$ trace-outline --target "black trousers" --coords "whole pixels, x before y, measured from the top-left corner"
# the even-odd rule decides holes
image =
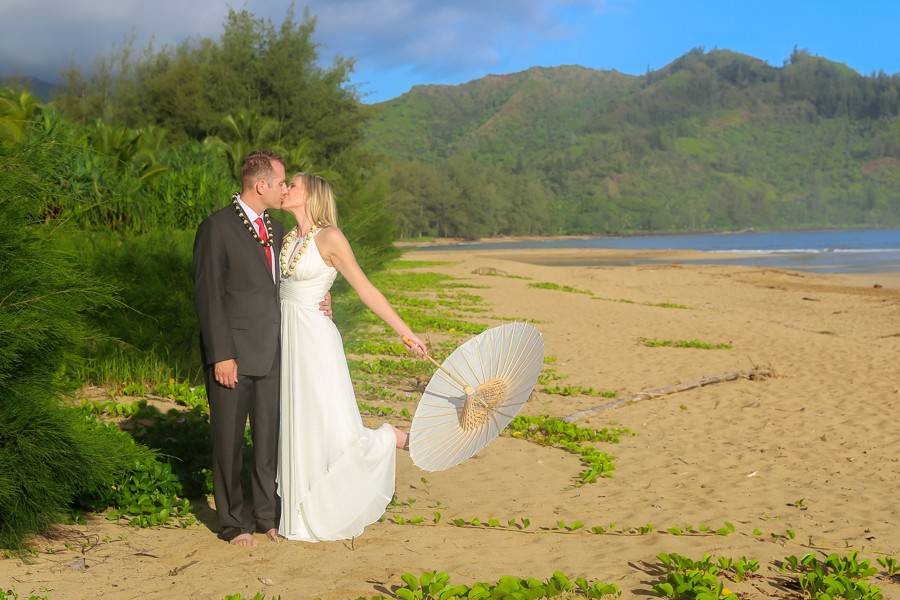
[[[280,501],[276,492],[276,481],[279,425],[280,357],[277,353],[272,368],[266,376],[258,377],[239,374],[237,386],[233,390],[222,386],[215,381],[214,367],[209,367],[205,373],[206,386],[210,409],[215,505],[221,530],[219,537],[229,540],[241,533],[264,531],[278,527],[280,516]],[[248,416],[250,420],[253,449],[252,481],[253,517],[244,517],[243,497],[241,479],[243,437]]]

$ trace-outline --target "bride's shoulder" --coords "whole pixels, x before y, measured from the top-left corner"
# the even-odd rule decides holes
[[[328,225],[323,227],[316,237],[321,242],[328,244],[337,244],[347,240],[341,230],[337,227],[332,225]]]
[[[323,228],[316,236],[318,246],[321,252],[328,255],[332,255],[336,254],[345,255],[348,251],[352,252],[348,241],[340,229],[332,224]]]

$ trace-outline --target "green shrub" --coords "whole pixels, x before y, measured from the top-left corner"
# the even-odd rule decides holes
[[[209,416],[205,406],[196,406],[189,411],[170,410],[166,413],[162,413],[155,407],[143,404],[133,416],[129,425],[134,439],[168,458],[173,472],[177,477],[182,487],[184,495],[191,498],[202,497],[212,492],[211,479],[211,468],[212,464]],[[246,453],[244,459],[244,475],[248,473],[246,466],[252,465]],[[245,452],[250,453],[246,447]]]
[[[57,521],[73,503],[89,504],[123,476],[132,460],[150,457],[149,451],[134,444],[128,437],[103,429],[78,411],[61,407],[58,400],[62,367],[92,334],[84,314],[115,302],[109,287],[95,282],[70,258],[56,249],[52,231],[35,224],[53,185],[28,166],[36,162],[51,173],[58,165],[45,139],[0,151],[0,209],[6,220],[0,236],[0,517],[0,548],[22,548],[31,534],[44,530]]]
[[[718,579],[720,570],[713,561],[712,557],[707,554],[700,559],[695,561],[687,557],[674,553],[668,554],[663,553],[657,556],[666,572],[664,579],[653,585],[653,590],[660,596],[674,600],[682,599],[687,600],[738,600],[738,596],[726,588],[723,582]]]
[[[0,600],[26,600],[24,596],[19,595],[14,589],[8,589],[6,590],[0,589]],[[39,596],[32,594],[27,597],[27,600],[49,600],[47,596]]]
[[[590,291],[577,288],[571,286],[563,285],[551,282],[533,282],[528,284],[529,286],[534,288],[568,292],[589,295],[594,295]]]
[[[877,568],[870,566],[869,560],[861,560],[857,551],[852,551],[848,556],[842,556],[832,553],[823,560],[808,552],[803,557],[789,556],[783,560],[782,571],[795,575],[791,582],[802,591],[805,597],[820,599],[829,598],[840,598],[864,600],[881,600],[883,594],[877,586],[863,581],[877,573]]]
[[[565,595],[579,596],[598,600],[607,597],[618,597],[621,593],[617,586],[599,581],[589,581],[584,578],[571,579],[559,570],[546,580],[540,580],[532,577],[526,578],[503,576],[493,583],[481,582],[472,585],[456,584],[451,583],[449,574],[441,572],[424,572],[418,577],[410,573],[404,573],[401,577],[405,585],[395,590],[395,596],[403,600],[421,600],[465,598],[474,599],[509,598],[537,599],[552,598]],[[386,598],[377,595],[373,600]]]
[[[711,349],[732,349],[731,343],[711,343],[696,339],[680,340],[675,340],[651,338],[639,338],[639,342],[643,345],[649,347],[667,347],[680,348]]]

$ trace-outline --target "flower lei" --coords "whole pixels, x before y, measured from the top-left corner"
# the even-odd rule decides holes
[[[248,231],[259,244],[267,248],[272,246],[273,240],[273,230],[270,218],[267,211],[262,212],[267,232],[267,240],[263,241],[238,202],[239,194],[232,195],[232,203],[238,216],[242,221]]]
[[[287,279],[293,274],[299,262],[315,235],[322,227],[314,226],[303,237],[301,243],[294,249],[289,259],[286,252],[282,251],[279,257],[280,267],[282,279]],[[284,236],[282,248],[287,248],[299,235],[299,229],[295,227],[288,233]]]

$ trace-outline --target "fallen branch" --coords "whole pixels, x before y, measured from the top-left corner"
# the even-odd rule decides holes
[[[755,367],[750,370],[732,372],[724,374],[704,377],[698,380],[680,383],[676,385],[639,392],[627,397],[621,398],[593,407],[575,412],[565,417],[564,421],[573,422],[591,416],[603,411],[634,403],[639,401],[672,394],[715,384],[742,379],[757,381],[776,376],[774,371],[769,368],[761,367]]]

